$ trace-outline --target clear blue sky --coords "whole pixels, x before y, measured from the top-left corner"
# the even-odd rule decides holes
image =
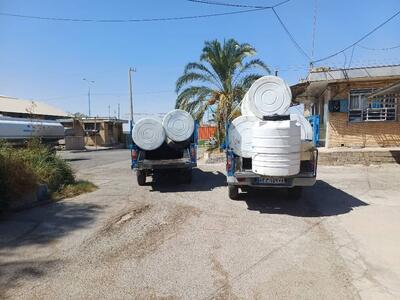
[[[146,23],[79,23],[24,19],[0,16],[0,94],[32,99],[44,100],[69,112],[87,112],[87,86],[82,77],[95,81],[92,90],[92,115],[108,115],[108,104],[112,112],[117,109],[117,104],[121,103],[122,116],[128,112],[128,69],[131,65],[137,68],[134,78],[135,111],[143,113],[165,112],[173,108],[175,100],[174,84],[187,62],[197,60],[205,40],[232,38],[252,44],[258,50],[258,56],[274,69],[279,69],[279,75],[292,84],[306,75],[308,60],[298,52],[286,35],[271,10],[237,15],[193,20]],[[240,10],[236,8],[211,6],[192,3],[182,0],[111,1],[45,0],[0,0],[0,12],[49,17],[112,19],[164,17],[204,14]],[[347,46],[400,9],[400,0],[335,0],[318,0],[315,58],[321,58]],[[314,0],[293,0],[276,9],[291,32],[307,53],[311,56],[313,13]],[[368,65],[400,63],[400,48],[388,51],[369,51],[356,46],[352,65]],[[362,43],[363,46],[381,48],[400,45],[400,15]],[[276,4],[280,0],[220,0],[225,2],[256,5]],[[343,66],[346,57],[342,54],[322,63],[322,65]],[[348,64],[351,56],[351,49],[346,52]]]

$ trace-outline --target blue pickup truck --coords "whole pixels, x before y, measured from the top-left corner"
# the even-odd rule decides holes
[[[190,139],[182,146],[177,147],[170,143],[165,142],[161,147],[155,150],[147,151],[140,148],[133,142],[132,135],[130,133],[131,143],[131,169],[135,171],[138,185],[145,185],[146,181],[146,177],[155,175],[158,173],[172,173],[179,176],[180,182],[185,183],[191,183],[192,177],[192,169],[197,166],[198,129],[199,125],[197,121],[195,121],[194,132]]]
[[[238,199],[239,195],[239,190],[246,191],[252,188],[284,188],[288,190],[288,194],[291,199],[297,199],[301,197],[303,187],[308,186],[313,186],[316,181],[318,156],[318,151],[313,142],[310,141],[302,143],[300,167],[300,171],[297,175],[276,177],[270,176],[264,176],[257,174],[252,171],[252,158],[246,158],[236,155],[233,150],[229,147],[229,125],[227,125],[225,146],[226,150],[226,170],[227,176],[228,194],[231,199]]]

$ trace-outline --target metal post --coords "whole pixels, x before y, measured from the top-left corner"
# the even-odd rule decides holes
[[[91,115],[91,106],[90,91],[90,87],[89,85],[88,92],[88,108],[89,118]]]
[[[92,81],[85,78],[82,79],[82,80],[87,82],[88,86],[88,108],[89,118],[91,115],[91,93],[90,84],[96,83],[94,82],[96,81]]]
[[[134,109],[133,105],[132,88],[132,77],[131,73],[134,72],[136,72],[136,69],[134,68],[129,68],[129,83],[130,101],[130,109],[131,125],[132,128],[134,120],[133,117],[133,109]]]

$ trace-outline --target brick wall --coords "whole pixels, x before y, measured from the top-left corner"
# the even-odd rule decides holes
[[[383,147],[400,146],[400,121],[372,122],[348,123],[348,113],[329,113],[328,133],[329,137],[329,147],[339,147],[343,146],[348,147],[374,147],[379,146]]]
[[[327,125],[329,140],[328,147],[339,147],[343,146],[348,147],[387,147],[400,146],[400,105],[398,102],[397,117],[397,121],[393,121],[348,123],[348,113],[329,113],[329,121]],[[350,89],[373,88],[378,89],[398,81],[399,79],[374,80],[370,80],[345,82],[329,84],[330,94],[330,100],[348,99]]]

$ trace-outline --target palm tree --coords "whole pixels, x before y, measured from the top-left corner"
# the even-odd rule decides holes
[[[222,45],[218,40],[206,41],[199,62],[192,62],[187,64],[181,77],[179,77],[176,83],[176,90],[177,94],[176,107],[188,111],[198,120],[202,119],[206,111],[210,109],[213,113],[216,123],[217,121],[219,142],[221,142],[224,135],[224,125],[226,121],[230,120],[235,113],[238,114],[238,108],[242,98],[253,82],[262,76],[256,69],[269,74],[270,70],[262,60],[256,58],[248,59],[256,54],[256,50],[249,44],[240,44],[234,39],[224,40]]]

